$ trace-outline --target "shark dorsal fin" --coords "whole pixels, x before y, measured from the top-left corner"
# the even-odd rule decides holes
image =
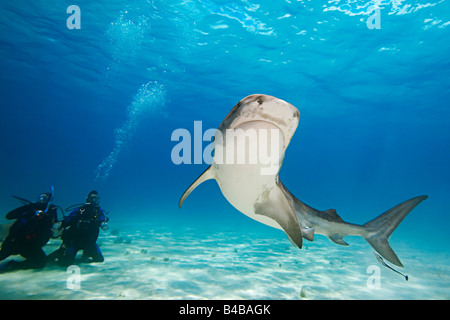
[[[329,209],[322,212],[326,214],[327,214],[330,219],[334,221],[344,222],[343,221],[343,220],[337,213],[336,209]]]

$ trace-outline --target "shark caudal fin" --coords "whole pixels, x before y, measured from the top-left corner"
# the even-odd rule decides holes
[[[419,196],[403,202],[370,221],[363,225],[367,229],[368,233],[362,237],[373,247],[373,249],[385,259],[398,266],[403,267],[402,263],[389,245],[388,240],[391,234],[410,211],[416,207],[419,203],[428,198],[425,194],[424,196]]]

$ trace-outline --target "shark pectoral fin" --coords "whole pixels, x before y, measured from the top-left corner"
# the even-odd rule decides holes
[[[265,216],[275,220],[288,236],[293,243],[300,248],[302,248],[302,233],[300,224],[294,211],[282,190],[277,185],[269,191],[263,194],[262,199],[256,202],[254,208],[256,214]]]
[[[193,182],[183,194],[179,202],[180,209],[182,205],[185,200],[194,189],[203,182],[211,179],[215,179],[214,175],[212,173],[211,165]]]

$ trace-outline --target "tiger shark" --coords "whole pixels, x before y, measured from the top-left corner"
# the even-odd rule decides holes
[[[226,199],[238,210],[249,217],[259,222],[284,231],[293,244],[302,249],[303,238],[313,242],[315,233],[327,236],[330,240],[340,245],[348,245],[344,238],[350,235],[363,237],[381,257],[398,266],[403,267],[401,262],[388,243],[391,234],[410,211],[428,197],[426,195],[418,196],[401,203],[368,222],[362,225],[345,222],[337,213],[336,209],[322,210],[315,209],[296,198],[280,181],[279,176],[286,150],[298,126],[300,114],[296,107],[278,98],[261,94],[255,94],[244,98],[229,112],[216,131],[213,142],[214,154],[211,165],[186,189],[179,202],[179,208],[194,189],[206,180],[215,179]],[[241,153],[241,161],[236,161]]]

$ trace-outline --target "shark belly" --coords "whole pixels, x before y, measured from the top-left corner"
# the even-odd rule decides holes
[[[212,166],[214,169],[214,175],[223,194],[228,201],[240,212],[257,221],[275,228],[282,229],[276,221],[266,216],[255,213],[255,203],[257,203],[276,186],[277,175],[281,165],[283,154],[283,135],[278,127],[270,123],[262,121],[250,121],[239,126],[232,132],[226,132],[224,136],[221,153],[216,153]]]
[[[262,195],[268,192],[275,187],[275,177],[265,179],[261,179],[257,188],[255,188],[255,180],[249,172],[254,170],[248,168],[243,170],[244,171],[233,169],[229,165],[225,166],[219,166],[217,171],[222,178],[216,178],[219,186],[224,196],[230,204],[243,214],[259,222],[278,229],[282,228],[272,219],[263,215],[259,215],[255,213],[255,205]],[[243,174],[237,174],[241,172]]]

